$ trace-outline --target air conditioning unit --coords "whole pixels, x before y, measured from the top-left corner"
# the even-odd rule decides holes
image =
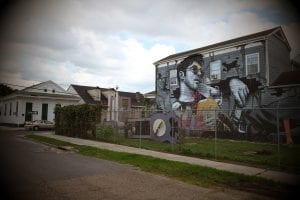
[[[217,74],[213,74],[212,76],[211,74],[211,79],[213,80],[218,79],[218,75]]]

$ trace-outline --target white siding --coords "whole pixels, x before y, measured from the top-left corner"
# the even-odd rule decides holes
[[[33,120],[40,120],[42,117],[42,104],[48,104],[48,113],[47,117],[49,121],[54,121],[55,116],[54,113],[54,109],[56,105],[57,104],[61,104],[61,106],[65,106],[69,105],[78,104],[74,101],[65,100],[47,99],[46,99],[24,98],[15,98],[0,103],[2,108],[0,119],[0,123],[20,125],[25,123],[26,102],[28,102],[32,103],[32,110],[34,111],[38,111],[38,115],[33,115]],[[18,114],[16,117],[15,112],[16,108],[16,104],[17,100],[19,102],[18,109]],[[9,111],[10,103],[12,103],[12,114],[10,115]],[[4,105],[7,104],[7,111],[5,116],[4,114]]]
[[[25,123],[26,109],[26,102],[32,103],[32,111],[38,111],[38,115],[33,115],[33,120],[40,120],[42,117],[42,104],[48,104],[48,108],[47,119],[50,121],[54,121],[55,116],[54,111],[56,104],[60,104],[62,106],[73,105],[79,103],[80,98],[76,97],[72,98],[68,95],[66,96],[62,96],[63,93],[65,95],[66,91],[59,87],[58,85],[51,81],[49,81],[24,89],[25,93],[14,93],[8,96],[6,96],[0,99],[0,105],[1,111],[0,120],[0,124],[8,124],[21,125]],[[32,96],[25,92],[37,92],[38,96]],[[6,115],[4,115],[5,103],[7,107]],[[18,111],[16,114],[16,102],[18,102]],[[10,104],[12,104],[11,113],[10,112]],[[42,90],[47,88],[47,91]],[[51,96],[48,95],[51,93]]]

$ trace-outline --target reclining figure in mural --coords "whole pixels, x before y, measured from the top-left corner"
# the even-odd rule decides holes
[[[201,65],[203,64],[203,59],[202,55],[192,55],[183,60],[177,67],[177,76],[179,80],[179,96],[177,100],[172,105],[172,110],[175,110],[176,114],[179,115],[181,114],[182,126],[189,129],[203,129],[203,128],[208,130],[214,127],[215,117],[215,112],[206,112],[205,117],[201,116],[193,115],[193,110],[201,111],[205,112],[205,110],[210,109],[215,109],[222,104],[222,100],[221,91],[217,88],[215,88],[205,84],[203,78],[203,70]],[[244,107],[246,103],[246,99],[249,92],[247,85],[240,80],[235,78],[234,78],[229,81],[230,90],[237,104],[240,108]]]

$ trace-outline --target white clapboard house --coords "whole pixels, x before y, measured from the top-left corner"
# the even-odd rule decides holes
[[[25,121],[39,120],[43,120],[54,121],[54,110],[56,105],[64,106],[78,104],[80,98],[74,94],[70,94],[65,90],[57,84],[50,80],[23,89],[15,92],[11,94],[0,98],[0,124],[7,125],[11,125],[20,126],[24,125]]]

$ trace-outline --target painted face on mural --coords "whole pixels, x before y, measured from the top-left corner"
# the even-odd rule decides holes
[[[181,76],[181,81],[185,81],[183,82],[191,89],[195,90],[197,89],[199,85],[201,80],[200,75],[201,77],[201,66],[198,62],[194,62],[186,68],[185,75],[184,74],[182,71]]]

